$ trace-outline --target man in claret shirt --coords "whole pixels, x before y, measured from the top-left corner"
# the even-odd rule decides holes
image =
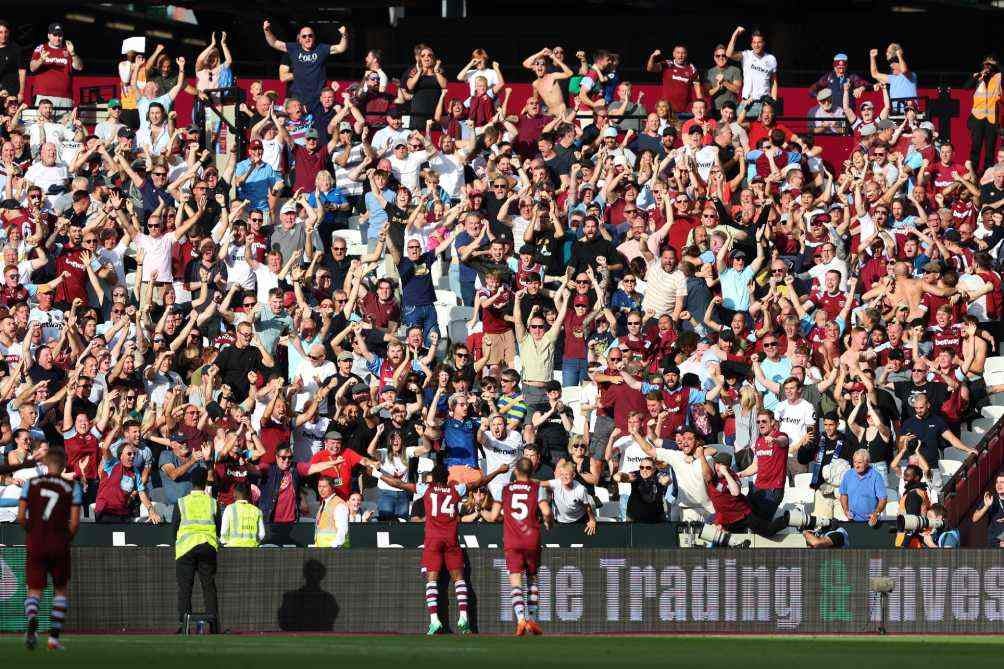
[[[35,48],[32,54],[28,66],[33,78],[33,86],[35,93],[35,106],[43,99],[49,99],[55,108],[68,109],[73,107],[72,71],[82,71],[83,64],[81,58],[76,53],[73,43],[65,40],[63,27],[59,22],[48,25],[47,42]]]
[[[649,57],[646,67],[647,72],[662,72],[662,98],[668,101],[672,110],[678,112],[688,109],[692,101],[701,98],[702,94],[697,70],[687,59],[688,53],[686,47],[682,45],[677,45],[673,47],[672,60],[662,58],[662,50],[655,50]]]
[[[789,437],[780,430],[773,414],[765,409],[757,413],[756,421],[759,435],[754,446],[755,459],[751,465],[739,473],[739,477],[756,476],[755,480],[747,497],[754,514],[766,521],[772,520],[783,499],[787,468],[787,455],[789,444]]]
[[[823,309],[827,316],[827,320],[834,321],[843,308],[847,298],[846,294],[840,290],[841,274],[839,270],[831,269],[825,273],[823,287],[815,291],[809,296],[809,300],[815,307]]]

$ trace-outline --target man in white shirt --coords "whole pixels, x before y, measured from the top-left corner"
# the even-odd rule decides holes
[[[810,428],[816,425],[817,419],[813,405],[802,397],[802,383],[796,377],[790,377],[783,383],[783,389],[785,400],[777,404],[774,409],[774,414],[781,431],[787,435],[790,444],[795,444],[799,442]]]
[[[37,186],[41,189],[50,207],[53,206],[53,200],[56,196],[47,194],[52,185],[66,186],[69,178],[68,167],[63,163],[58,161],[58,153],[57,146],[50,142],[44,142],[40,148],[39,157],[28,169],[25,174],[25,178],[28,182]]]
[[[457,149],[456,140],[448,134],[443,134],[440,141],[440,151],[432,155],[429,159],[429,165],[440,177],[440,185],[450,198],[458,200],[462,197],[465,184],[464,173],[464,166],[466,162],[466,156]]]
[[[308,364],[300,365],[296,375],[302,382],[300,390],[294,397],[293,404],[293,412],[302,412],[311,399],[316,396],[327,379],[334,376],[337,372],[335,364],[326,359],[325,350],[323,344],[312,344],[307,351]],[[318,406],[318,411],[323,414],[327,413],[327,397],[323,396]]]
[[[726,52],[728,58],[741,62],[743,73],[743,85],[741,99],[755,103],[765,96],[777,99],[777,74],[778,64],[774,55],[765,52],[765,39],[762,33],[758,31],[754,31],[751,36],[751,49],[737,53],[735,49],[737,38],[745,31],[745,27],[740,26],[735,29],[730,39]],[[759,114],[759,109],[751,109],[747,114],[754,116]]]
[[[592,498],[584,485],[574,479],[574,467],[569,461],[562,461],[555,468],[555,479],[542,483],[550,488],[552,496],[552,508],[556,522],[566,524],[580,523],[585,519],[586,526],[585,533],[591,535],[595,533],[596,521]]]
[[[399,111],[395,110],[391,110],[386,117],[387,121],[387,125],[376,132],[373,136],[371,141],[371,145],[379,156],[383,157],[392,151],[398,142],[407,142],[411,131],[403,127],[401,115]]]
[[[715,511],[708,495],[701,465],[695,454],[700,439],[691,427],[682,426],[676,430],[676,444],[679,450],[652,447],[647,440],[642,443],[642,447],[648,457],[666,463],[672,468],[677,484],[677,504],[672,507],[671,516],[673,520],[689,522],[694,521],[704,521],[714,515]],[[705,456],[709,457],[715,455],[715,448],[705,448]]]
[[[523,455],[523,441],[521,433],[517,430],[510,430],[503,415],[496,413],[482,421],[477,437],[485,457],[485,471],[494,471],[504,464],[514,467],[517,460]],[[510,481],[510,476],[496,476],[488,485],[494,501],[501,501],[503,489]]]
[[[42,99],[38,106],[36,121],[28,127],[29,143],[32,155],[37,156],[43,144],[50,143],[59,146],[65,141],[72,140],[74,135],[73,128],[58,122],[54,119],[53,104],[49,99]]]
[[[420,183],[419,174],[421,165],[427,161],[436,151],[435,147],[429,143],[427,138],[416,132],[409,137],[407,142],[398,140],[394,145],[392,155],[388,158],[391,168],[392,174],[396,177],[400,184],[404,186],[414,195],[418,194]]]

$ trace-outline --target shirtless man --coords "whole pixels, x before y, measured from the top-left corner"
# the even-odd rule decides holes
[[[556,58],[549,48],[545,48],[526,58],[523,62],[524,67],[533,71],[538,78],[532,82],[534,97],[541,99],[546,107],[546,112],[556,118],[564,117],[567,111],[572,111],[572,118],[567,118],[565,122],[570,122],[574,116],[574,111],[567,110],[561,89],[557,82],[571,77],[573,73],[562,61]],[[556,72],[548,72],[548,59],[561,69]]]
[[[887,276],[881,281],[877,282],[874,287],[862,296],[862,301],[866,302],[881,296],[883,304],[883,310],[903,304],[909,305],[910,311],[910,319],[924,315],[920,308],[922,296],[921,280],[912,278],[910,264],[900,260],[894,264],[892,276]]]

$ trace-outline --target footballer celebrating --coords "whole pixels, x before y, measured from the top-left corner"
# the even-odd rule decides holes
[[[522,457],[516,462],[514,480],[503,488],[501,504],[496,503],[494,512],[502,511],[503,519],[503,547],[511,589],[511,604],[517,620],[516,636],[523,636],[528,632],[538,635],[543,633],[536,620],[539,602],[539,592],[537,581],[541,552],[540,516],[548,530],[552,523],[552,515],[545,488],[538,481],[531,479],[533,464],[528,458]],[[524,601],[523,580],[525,576],[528,601]]]
[[[424,546],[421,563],[427,578],[425,594],[427,611],[431,617],[427,635],[436,635],[444,627],[438,616],[438,577],[444,563],[452,578],[459,614],[457,629],[462,634],[467,634],[471,631],[468,619],[468,588],[463,576],[464,557],[459,544],[458,531],[460,520],[460,503],[467,490],[467,485],[448,481],[449,473],[442,459],[438,459],[431,472],[431,483],[412,484],[383,474],[378,470],[373,470],[373,476],[378,477],[388,485],[420,496],[423,500],[425,512]],[[508,465],[503,465],[485,477],[481,477],[471,483],[473,489],[485,485],[498,475],[508,472]]]
[[[29,480],[24,484],[19,501],[18,522],[26,531],[27,556],[26,573],[28,590],[24,605],[27,624],[25,646],[33,651],[37,644],[38,614],[39,602],[50,575],[52,579],[53,595],[48,645],[49,650],[64,650],[59,638],[65,620],[67,608],[67,588],[70,577],[70,544],[79,526],[82,497],[80,485],[59,476],[64,469],[66,461],[65,451],[50,448],[43,460],[47,473]]]

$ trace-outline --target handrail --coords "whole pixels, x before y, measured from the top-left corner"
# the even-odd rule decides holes
[[[977,453],[967,457],[962,466],[942,487],[941,498],[949,513],[949,526],[959,528],[968,517],[968,513],[974,504],[982,495],[992,477],[996,476],[1004,461],[1004,441],[1002,433],[1004,429],[1004,416],[991,426],[975,447]]]

